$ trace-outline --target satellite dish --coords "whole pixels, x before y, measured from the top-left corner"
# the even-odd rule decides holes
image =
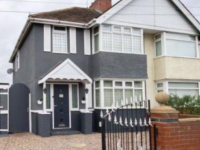
[[[7,72],[9,74],[11,74],[15,71],[12,69],[8,69]]]

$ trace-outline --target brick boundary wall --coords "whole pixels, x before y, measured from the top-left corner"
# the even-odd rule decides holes
[[[200,120],[192,118],[194,119],[189,118],[191,119],[179,119],[178,122],[161,122],[153,121],[153,124],[156,125],[157,131],[156,144],[157,142],[157,150],[200,150]],[[154,132],[155,134],[153,127],[152,128],[152,140],[153,150],[154,150]]]

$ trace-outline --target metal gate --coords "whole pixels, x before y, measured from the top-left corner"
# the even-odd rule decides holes
[[[9,93],[9,132],[13,133],[28,132],[29,130],[29,115],[28,111],[29,105],[29,95],[30,91],[28,87],[26,85],[19,83],[17,84],[15,84],[10,88]]]
[[[150,101],[141,101],[137,102],[131,100],[130,103],[122,102],[122,106],[121,106],[116,109],[109,109],[105,112],[101,111],[102,125],[102,150],[152,150],[151,137],[151,130],[150,109]]]

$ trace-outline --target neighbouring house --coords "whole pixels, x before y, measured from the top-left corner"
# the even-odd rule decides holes
[[[9,84],[7,83],[0,83],[0,136],[6,134],[7,134],[8,130],[8,116],[9,118],[8,107],[9,103],[8,98]]]
[[[111,109],[121,105],[122,100],[141,100],[150,99],[152,107],[158,104],[154,101],[155,93],[164,91],[170,94],[187,95],[193,95],[198,96],[200,93],[200,61],[198,39],[200,32],[200,24],[179,0],[122,0],[112,6],[111,0],[97,0],[88,8],[82,8],[76,7],[29,15],[27,22],[20,36],[10,60],[13,65],[13,85],[10,92],[12,97],[10,98],[11,112],[10,131],[15,132],[29,131],[44,136],[49,136],[50,134],[78,133],[77,131],[87,134],[100,129],[100,114],[101,110]],[[26,120],[23,126],[18,123],[22,120]],[[28,111],[22,112],[20,112],[28,107]],[[17,98],[22,101],[18,102],[16,96],[24,98]],[[16,122],[12,118],[18,118]],[[24,89],[19,91],[20,87]],[[22,95],[26,92],[26,96]],[[20,114],[20,118],[16,116]]]

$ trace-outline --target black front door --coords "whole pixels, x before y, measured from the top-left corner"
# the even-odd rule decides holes
[[[69,86],[67,85],[54,85],[54,116],[55,128],[66,128],[70,127],[69,118],[70,120],[69,113]]]

